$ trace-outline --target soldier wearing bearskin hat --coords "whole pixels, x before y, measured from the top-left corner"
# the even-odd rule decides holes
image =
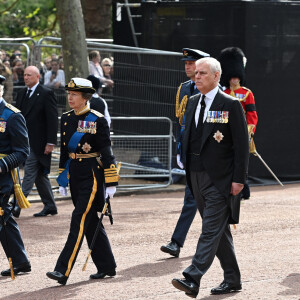
[[[229,47],[222,50],[218,59],[219,59],[222,69],[221,85],[225,87],[224,92],[238,99],[242,105],[245,113],[248,129],[249,137],[253,136],[256,130],[258,119],[255,103],[254,96],[250,89],[243,86],[245,82],[245,66],[247,60],[243,52],[240,48],[234,47]],[[242,198],[249,199],[250,195],[250,190],[248,185],[246,183],[242,193]]]

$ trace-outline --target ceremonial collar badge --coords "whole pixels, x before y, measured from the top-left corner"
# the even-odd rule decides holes
[[[214,138],[219,144],[223,139],[224,137],[222,133],[221,133],[218,129],[216,133],[215,131],[213,138],[214,136]]]

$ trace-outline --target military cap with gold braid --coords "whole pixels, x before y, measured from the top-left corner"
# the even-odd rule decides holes
[[[65,87],[66,90],[82,92],[87,93],[95,93],[95,89],[93,88],[92,83],[91,81],[83,78],[75,78],[77,77],[73,78],[70,81]]]

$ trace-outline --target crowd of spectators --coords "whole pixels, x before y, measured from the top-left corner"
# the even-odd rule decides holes
[[[25,86],[24,79],[24,71],[26,67],[26,59],[23,58],[21,50],[15,50],[10,53],[0,48],[0,75],[6,76],[4,95],[4,97],[8,103],[13,103],[14,93],[19,88]],[[62,94],[64,93],[65,80],[64,65],[62,55],[59,56],[54,53],[52,55],[44,58],[40,63],[39,70],[40,68],[40,83],[53,89]],[[91,51],[89,54],[89,75],[93,75],[100,79],[100,86],[97,92],[100,95],[111,95],[113,90],[114,82],[112,79],[113,67],[113,57],[101,59],[100,51]]]

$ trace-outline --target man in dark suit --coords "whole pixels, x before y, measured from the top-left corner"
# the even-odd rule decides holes
[[[183,58],[181,59],[185,64],[185,70],[186,76],[190,78],[190,79],[179,86],[176,97],[176,117],[178,118],[177,129],[177,164],[182,170],[184,167],[181,161],[182,159],[182,140],[185,127],[185,112],[187,103],[190,96],[198,94],[199,92],[195,85],[195,62],[201,58],[209,55],[196,49],[183,48]],[[184,202],[181,213],[178,220],[170,241],[167,245],[163,245],[160,249],[164,252],[178,258],[180,252],[180,248],[183,247],[187,234],[197,212],[197,205],[188,185],[186,185],[185,191]]]
[[[24,177],[22,185],[23,192],[26,198],[32,189],[34,182],[36,186],[44,206],[41,212],[34,214],[35,217],[43,217],[49,215],[53,215],[57,214],[57,209],[48,175],[50,173],[51,155],[57,140],[58,117],[57,106],[57,102],[53,91],[39,84],[40,72],[35,66],[30,66],[25,69],[24,78],[27,88],[22,90],[17,94],[16,101],[16,107],[20,109],[26,121],[29,135],[30,150],[30,154],[25,164],[24,172]],[[18,207],[13,214],[18,217],[20,212]]]
[[[184,279],[173,279],[172,284],[178,289],[183,291],[189,296],[195,298],[199,292],[200,280],[212,264],[215,256],[219,259],[224,272],[224,281],[217,287],[211,290],[211,294],[222,294],[241,290],[241,277],[234,250],[229,224],[235,224],[239,222],[240,193],[243,188],[247,174],[249,145],[247,127],[242,107],[239,101],[219,90],[218,85],[221,74],[221,65],[215,58],[202,58],[196,62],[196,85],[202,95],[198,94],[189,98],[186,114],[186,125],[183,142],[183,163],[186,167],[187,181],[192,191],[202,218],[202,230],[194,257],[190,266],[183,271]]]

